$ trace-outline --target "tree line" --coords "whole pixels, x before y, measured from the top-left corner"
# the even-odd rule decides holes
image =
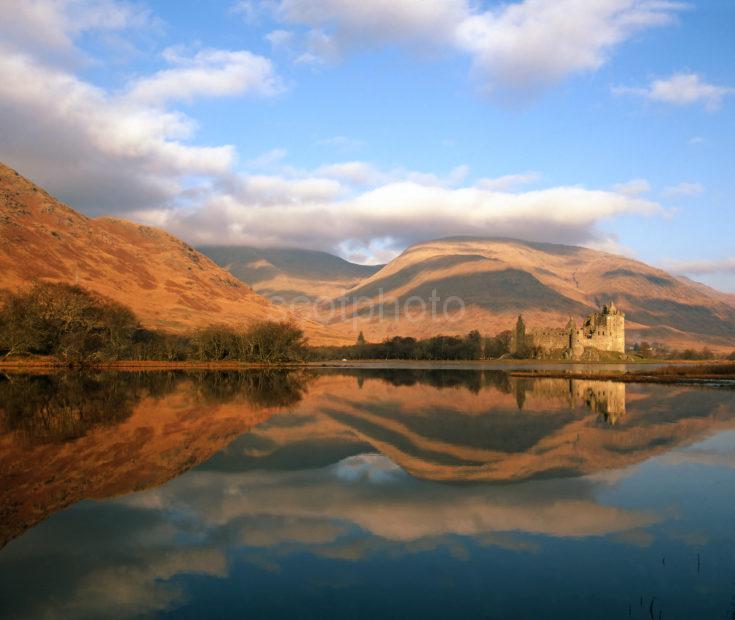
[[[493,337],[483,337],[478,330],[474,330],[463,336],[450,336],[440,335],[425,339],[396,336],[377,343],[367,343],[361,331],[354,345],[335,347],[321,347],[314,349],[314,356],[321,359],[356,359],[438,360],[471,360],[496,359],[510,352],[511,331],[504,331]]]
[[[297,361],[305,358],[307,342],[301,329],[288,322],[262,321],[241,329],[234,329],[228,326],[214,325],[183,335],[144,328],[135,314],[127,307],[75,285],[42,282],[20,292],[7,294],[0,310],[0,357],[30,355],[49,356],[71,364],[78,364],[122,360],[209,361],[242,361],[269,364]]]
[[[354,345],[335,347],[309,347],[302,330],[290,322],[263,321],[238,329],[223,325],[214,325],[182,335],[143,327],[134,312],[125,306],[75,285],[41,282],[19,292],[6,294],[0,309],[0,357],[36,355],[53,357],[71,365],[120,360],[195,361],[213,362],[232,361],[273,364],[310,360],[340,359],[453,360],[482,360],[497,359],[510,353],[511,331],[487,337],[474,330],[463,336],[440,335],[424,339],[396,336],[377,343],[368,343],[361,331]],[[715,355],[710,349],[674,351],[645,342],[634,345],[632,352],[642,357],[701,360],[713,359]],[[735,360],[735,351],[727,359]]]

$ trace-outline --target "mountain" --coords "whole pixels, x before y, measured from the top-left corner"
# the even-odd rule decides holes
[[[197,249],[237,278],[253,287],[256,292],[272,299],[278,298],[288,304],[309,301],[321,298],[331,299],[340,296],[381,269],[383,265],[368,266],[355,264],[325,252],[287,248],[258,248],[247,246],[205,246]]]
[[[338,299],[335,306],[346,310],[333,316],[329,323],[343,329],[362,330],[368,340],[379,340],[392,335],[432,336],[437,334],[465,333],[473,329],[489,334],[512,328],[519,313],[523,313],[528,326],[564,326],[571,315],[578,321],[611,300],[626,313],[627,342],[650,340],[678,347],[705,346],[731,350],[735,345],[735,304],[728,295],[629,258],[582,247],[545,243],[534,243],[511,239],[462,237],[436,240],[414,245]],[[369,309],[382,296],[384,300],[382,319]],[[437,316],[432,318],[430,299],[434,290],[440,299],[436,304]],[[442,308],[450,297],[459,298],[465,306],[461,313],[458,299],[449,300],[446,315]],[[426,304],[427,312],[419,313],[421,304],[416,298]],[[399,317],[395,316],[395,299],[400,307]]]
[[[161,230],[109,217],[89,218],[66,206],[7,166],[0,164],[0,289],[15,290],[37,280],[74,283],[120,302],[131,308],[147,327],[179,332],[216,323],[238,326],[258,320],[291,318],[286,310],[273,304],[186,243]],[[302,326],[313,343],[329,343],[345,341],[322,325],[312,321],[301,321]]]

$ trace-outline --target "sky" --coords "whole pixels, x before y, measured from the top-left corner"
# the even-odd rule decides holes
[[[502,236],[576,244],[624,254],[735,293],[735,4],[730,0],[485,0],[177,0],[0,0],[0,159],[80,211],[93,216],[112,215],[162,227],[191,243],[303,247],[328,251],[360,263],[385,262],[416,241],[455,235]]]

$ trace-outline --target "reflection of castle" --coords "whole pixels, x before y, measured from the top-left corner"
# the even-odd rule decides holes
[[[536,398],[544,400],[555,399],[564,400],[570,407],[583,406],[599,416],[600,420],[610,424],[616,424],[626,411],[626,384],[621,382],[571,379],[567,380],[559,379],[534,379],[514,378],[513,385],[519,410],[523,408],[526,398]]]
[[[616,424],[620,417],[624,416],[626,409],[626,383],[610,381],[571,380],[572,388],[577,403],[584,403],[593,413],[597,413],[600,420],[612,424]]]
[[[589,315],[580,328],[576,328],[576,323],[572,317],[564,328],[543,328],[527,331],[523,318],[520,314],[512,334],[511,353],[517,356],[524,357],[554,354],[559,357],[578,359],[591,356],[594,351],[605,351],[625,354],[625,315],[612,304],[609,306],[605,305],[600,312]]]

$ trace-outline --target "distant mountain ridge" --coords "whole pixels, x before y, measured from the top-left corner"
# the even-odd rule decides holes
[[[199,250],[240,280],[249,284],[256,292],[271,298],[279,298],[289,304],[298,298],[309,299],[337,297],[378,271],[384,265],[359,265],[325,252],[294,248],[258,248],[250,246],[200,246]]]

